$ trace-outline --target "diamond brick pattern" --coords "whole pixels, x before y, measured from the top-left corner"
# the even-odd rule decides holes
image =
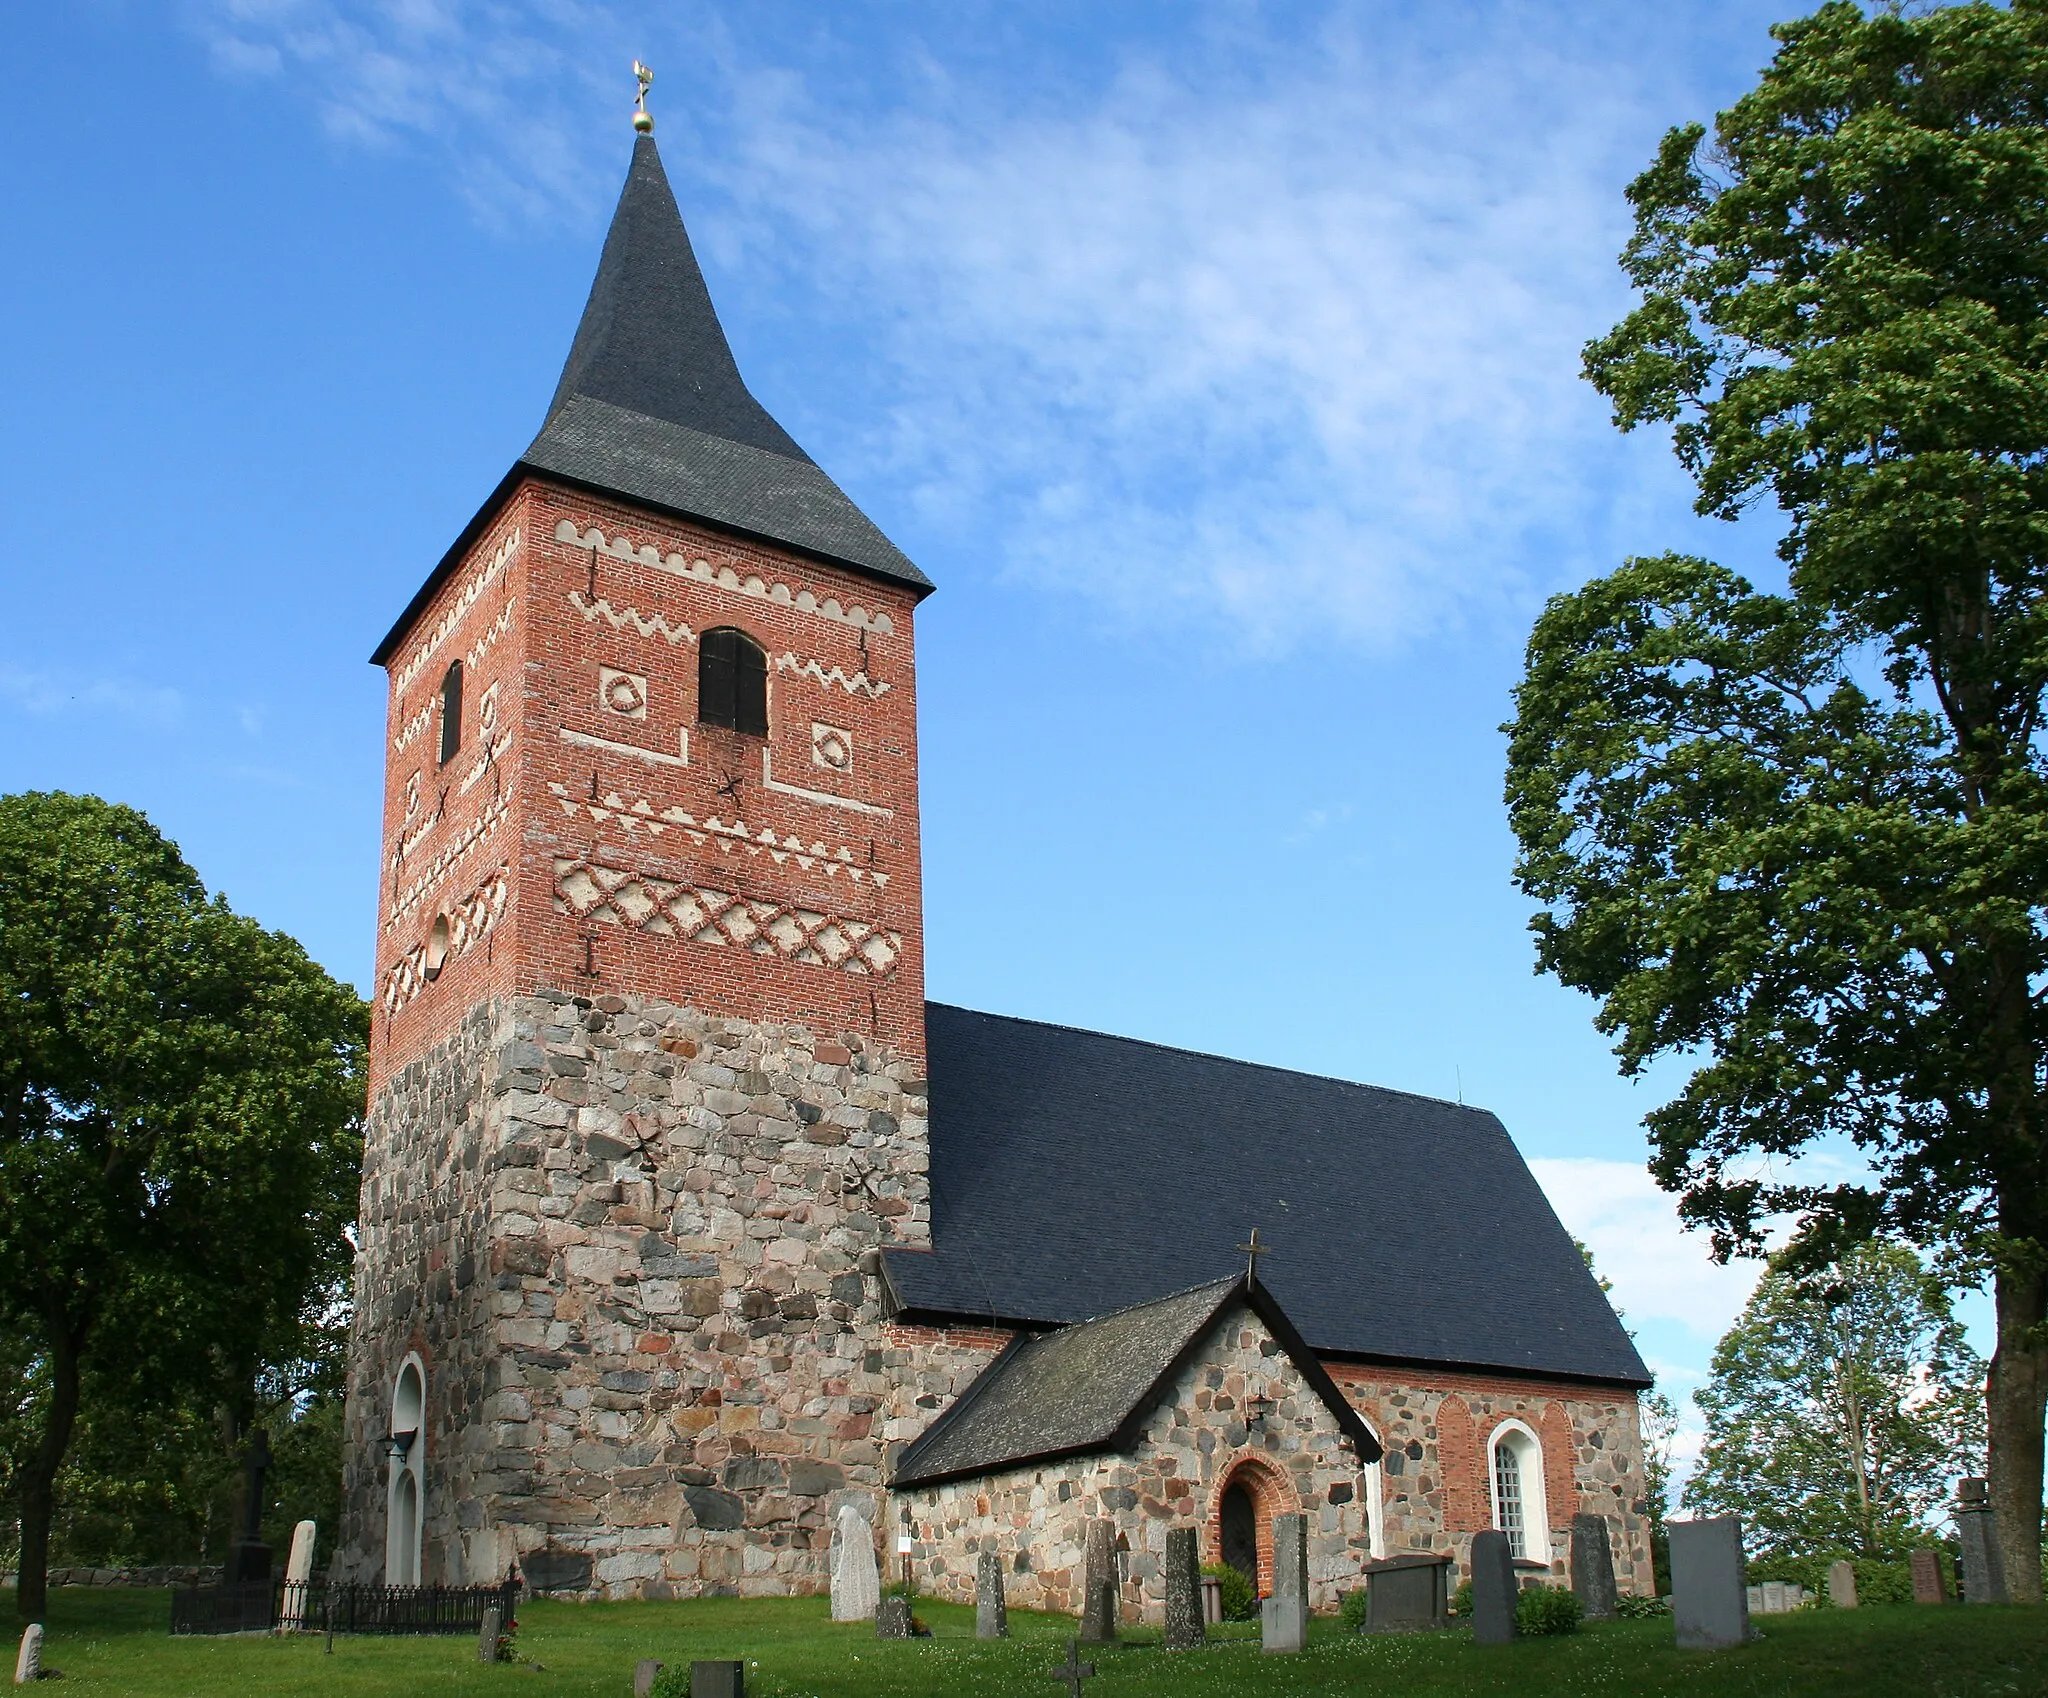
[[[874,923],[691,884],[667,881],[585,860],[555,860],[555,905],[558,913],[715,946],[728,947],[864,976],[888,976],[902,953],[901,934]]]

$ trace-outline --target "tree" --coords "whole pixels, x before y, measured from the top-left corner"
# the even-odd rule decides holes
[[[1983,1445],[1982,1363],[1966,1342],[1943,1288],[1910,1248],[1869,1242],[1822,1271],[1781,1264],[1769,1271],[1715,1351],[1710,1380],[1695,1396],[1708,1424],[1702,1457],[1684,1492],[1686,1507],[1702,1514],[1738,1514],[1761,1542],[1758,1555],[1839,1550],[1870,1558],[1899,1558],[1927,1538],[1941,1511],[1951,1477],[1974,1470]]]
[[[1641,559],[1547,606],[1533,633],[1511,733],[1508,793],[1542,969],[1593,995],[1627,1073],[1666,1053],[1697,1064],[1680,1097],[1649,1117],[1655,1174],[1724,1254],[1759,1251],[1772,1216],[1791,1217],[1814,1265],[1881,1230],[1991,1272],[1999,1333],[1988,1389],[1992,1489],[2014,1586],[2038,1596],[2044,1407],[2048,1397],[2048,747],[2042,742],[2048,627],[2048,0],[1872,15],[1840,2],[1774,31],[1780,46],[1758,87],[1718,118],[1711,147],[1697,124],[1674,129],[1630,192],[1636,228],[1622,259],[1642,304],[1587,352],[1587,371],[1624,428],[1668,424],[1703,513],[1730,518],[1768,496],[1784,513],[1789,592],[1773,596],[1698,558]],[[1854,1144],[1868,1176],[1844,1181],[1794,1157]]]
[[[42,1386],[33,1441],[14,1478],[22,1522],[18,1608],[24,1619],[42,1619],[55,1485],[88,1391],[96,1407],[155,1411],[198,1396],[244,1414],[255,1397],[260,1364],[289,1360],[346,1275],[358,1164],[365,1012],[360,1000],[314,965],[295,942],[230,912],[141,814],[88,797],[33,793],[0,798],[0,1327],[27,1340]]]

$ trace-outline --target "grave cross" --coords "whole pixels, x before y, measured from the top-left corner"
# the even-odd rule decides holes
[[[1239,1252],[1247,1254],[1247,1283],[1256,1283],[1256,1269],[1258,1258],[1263,1254],[1271,1254],[1270,1247],[1260,1243],[1258,1233],[1256,1226],[1251,1231],[1249,1242],[1235,1247]]]
[[[1078,1640],[1070,1639],[1066,1663],[1052,1672],[1052,1678],[1061,1680],[1067,1687],[1070,1698],[1083,1698],[1083,1680],[1094,1676],[1096,1672],[1093,1662],[1081,1662],[1078,1653]]]

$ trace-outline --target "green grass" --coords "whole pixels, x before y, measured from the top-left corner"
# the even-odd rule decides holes
[[[298,1695],[587,1695],[624,1698],[636,1659],[747,1658],[749,1694],[823,1698],[1059,1696],[1048,1676],[1074,1626],[1068,1619],[1013,1612],[1010,1642],[974,1641],[972,1610],[919,1602],[933,1640],[880,1643],[868,1629],[832,1625],[823,1599],[598,1605],[534,1602],[521,1609],[520,1651],[529,1666],[480,1667],[472,1639],[337,1639],[331,1657],[319,1636],[170,1639],[165,1593],[65,1588],[52,1594],[46,1661],[67,1675],[51,1693],[270,1698]],[[1133,1632],[1129,1644],[1092,1653],[1100,1672],[1087,1697],[1374,1694],[1576,1698],[1670,1694],[1751,1698],[1935,1698],[2048,1692],[2048,1610],[1903,1607],[1766,1618],[1759,1643],[1716,1655],[1677,1652],[1668,1619],[1591,1625],[1574,1636],[1480,1649],[1464,1633],[1370,1640],[1342,1634],[1334,1620],[1318,1620],[1310,1649],[1299,1657],[1263,1657],[1255,1630],[1197,1652],[1167,1655],[1153,1633]],[[12,1619],[11,1595],[0,1594],[0,1620]]]

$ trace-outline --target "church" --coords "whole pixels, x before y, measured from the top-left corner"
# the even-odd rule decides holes
[[[1638,1398],[1651,1376],[1497,1118],[1464,1105],[925,1000],[914,626],[932,584],[754,399],[734,363],[642,111],[628,175],[546,420],[375,649],[389,689],[378,944],[338,1577],[395,1584],[496,1582],[515,1566],[531,1590],[616,1599],[820,1592],[839,1510],[856,1506],[891,1573],[968,1602],[980,1552],[997,1552],[1014,1606],[1075,1611],[1090,1523],[1112,1525],[1126,1619],[1160,1619],[1167,1530],[1195,1526],[1203,1557],[1269,1580],[1273,1516],[1307,1514],[1312,1602],[1330,1609],[1374,1558],[1433,1551],[1464,1565],[1474,1531],[1500,1526],[1528,1574],[1561,1575],[1573,1516],[1605,1518],[1623,1591],[1651,1589]]]

